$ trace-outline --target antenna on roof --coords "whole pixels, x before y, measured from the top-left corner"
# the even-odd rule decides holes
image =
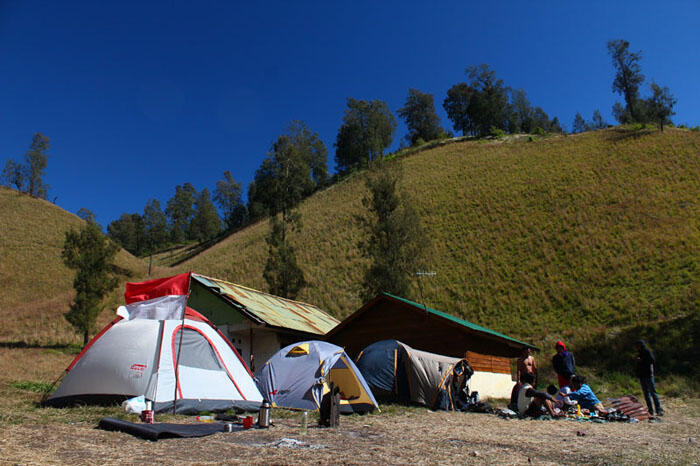
[[[421,298],[427,318],[428,312],[424,297],[421,282],[421,277],[432,277],[436,275],[436,272],[432,271],[419,271],[414,273],[415,276],[419,278],[417,280],[421,297]]]

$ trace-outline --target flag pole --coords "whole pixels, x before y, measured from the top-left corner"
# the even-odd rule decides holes
[[[191,278],[192,271],[190,271],[188,277],[188,286],[187,297],[185,301],[185,305],[182,313],[182,317],[179,342],[177,356],[176,355],[175,372],[174,397],[173,404],[173,414],[176,414],[177,405],[177,401],[179,374],[179,363],[181,351],[184,332],[186,310],[187,306],[187,300],[190,294]]]

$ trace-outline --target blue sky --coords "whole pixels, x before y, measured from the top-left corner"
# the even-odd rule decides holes
[[[525,89],[531,102],[570,127],[577,110],[588,120],[596,108],[612,123],[611,106],[621,98],[610,91],[614,73],[605,45],[609,39],[629,39],[633,51],[642,50],[642,69],[647,78],[643,93],[652,79],[669,88],[678,100],[674,122],[700,125],[700,1],[481,2],[449,1],[257,2],[96,2],[0,0],[0,169],[8,158],[21,159],[36,131],[50,137],[52,145],[45,180],[51,187],[49,197],[71,213],[86,206],[104,226],[124,212],[141,212],[148,199],[158,198],[164,206],[178,184],[190,181],[199,191],[206,186],[212,191],[226,169],[246,188],[272,143],[292,119],[302,120],[319,133],[329,150],[329,168],[335,167],[333,145],[348,97],[385,100],[395,114],[404,103],[409,87],[433,94],[444,127],[451,126],[441,106],[448,88],[465,79],[464,68],[487,62],[510,87]],[[400,124],[393,147],[407,130]]]

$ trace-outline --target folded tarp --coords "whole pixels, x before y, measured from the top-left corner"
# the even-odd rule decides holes
[[[162,438],[180,438],[201,437],[211,435],[218,432],[224,432],[226,427],[223,423],[180,424],[160,423],[149,424],[139,423],[139,424],[114,418],[107,417],[102,419],[99,423],[98,428],[103,430],[124,432],[145,439],[155,441]],[[234,430],[243,430],[242,426],[233,425]]]

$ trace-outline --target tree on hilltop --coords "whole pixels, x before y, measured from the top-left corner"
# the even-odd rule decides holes
[[[572,133],[581,133],[589,130],[589,127],[585,120],[579,112],[577,112],[574,119],[572,126]]]
[[[152,254],[167,244],[169,238],[167,218],[161,207],[160,203],[158,199],[150,199],[144,207],[143,217],[142,215],[145,233],[146,252]]]
[[[245,225],[247,218],[247,210],[241,199],[242,186],[240,182],[236,182],[229,171],[224,171],[224,180],[217,180],[216,187],[214,193],[214,198],[223,213],[223,218],[227,231],[232,231]]]
[[[641,52],[631,52],[629,49],[629,41],[619,39],[609,41],[607,44],[608,51],[611,57],[616,73],[612,86],[613,92],[617,93],[623,96],[626,104],[623,112],[619,105],[613,108],[613,112],[620,123],[641,122],[644,120],[642,106],[639,105],[639,89],[645,78],[641,71],[640,61],[641,59]]]
[[[596,109],[593,114],[591,127],[594,129],[603,129],[607,128],[608,124],[604,120],[602,116],[602,115],[598,109]]]
[[[175,193],[172,198],[168,200],[165,211],[166,215],[169,218],[171,239],[175,243],[180,243],[192,237],[191,228],[192,219],[195,213],[194,207],[195,197],[197,194],[196,190],[191,183],[183,183],[185,184],[176,186]]]
[[[146,230],[145,223],[142,216],[137,213],[132,214],[124,213],[118,219],[111,222],[107,227],[108,236],[123,248],[135,256],[140,256],[144,254],[147,247]]]
[[[77,231],[72,229],[67,232],[61,256],[66,266],[76,271],[76,275],[73,284],[76,294],[68,312],[64,315],[67,321],[79,332],[83,333],[83,345],[88,343],[90,334],[94,328],[97,317],[102,309],[102,301],[105,295],[117,286],[117,280],[111,274],[113,259],[119,247],[103,235],[96,224],[88,222],[81,230]]]
[[[474,91],[467,83],[459,83],[452,86],[447,92],[447,96],[443,103],[443,107],[447,113],[448,117],[453,123],[453,127],[455,131],[461,131],[463,136],[473,134],[474,130],[470,117],[469,110],[469,104]]]
[[[42,177],[47,166],[47,162],[49,145],[49,138],[44,136],[40,133],[36,133],[33,137],[29,150],[25,154],[25,179],[27,183],[27,191],[30,195],[44,199],[47,199],[49,186],[44,183]]]
[[[18,191],[24,191],[25,180],[24,175],[24,170],[22,164],[14,161],[15,160],[11,158],[7,160],[1,176],[3,183],[10,187],[14,185]]]
[[[11,158],[7,160],[1,175],[3,182],[8,186],[14,185],[18,191],[26,192],[32,196],[47,199],[49,186],[43,182],[44,172],[47,166],[49,143],[49,138],[44,136],[40,133],[36,133],[33,137],[29,148],[24,156],[24,164],[18,162]]]
[[[415,145],[419,140],[428,141],[438,139],[445,133],[440,124],[440,120],[435,111],[433,94],[423,93],[416,89],[410,89],[405,104],[397,113],[403,118],[409,130],[407,138],[411,145]]]
[[[77,216],[83,220],[89,223],[97,223],[96,220],[95,214],[90,210],[84,207],[81,207],[77,212]]]
[[[192,237],[201,243],[215,238],[221,231],[221,222],[215,207],[212,201],[208,188],[204,188],[201,192],[197,194],[194,205],[194,215],[191,224]]]
[[[651,87],[652,94],[650,98],[646,100],[647,115],[650,120],[656,122],[662,132],[663,130],[664,124],[671,123],[670,116],[675,114],[673,108],[677,101],[668,88],[659,86],[656,82],[652,82]]]
[[[504,130],[508,129],[512,114],[508,98],[508,89],[502,80],[497,78],[495,73],[486,63],[478,66],[470,66],[466,68],[466,73],[470,83],[461,83],[454,86],[448,91],[448,95],[443,105],[455,128],[462,130],[463,134],[474,134],[482,137],[490,134],[493,128]]]
[[[345,173],[353,169],[369,165],[369,163],[381,157],[384,151],[391,145],[397,124],[395,118],[384,101],[379,100],[367,101],[348,98],[347,105],[342,124],[338,131],[335,144],[336,150],[336,167],[339,173]]]
[[[270,151],[256,172],[253,182],[249,185],[248,196],[248,209],[251,220],[267,215],[273,215],[290,210],[303,199],[327,183],[327,150],[317,133],[313,132],[301,121],[292,121],[284,134],[280,135],[273,144]]]

